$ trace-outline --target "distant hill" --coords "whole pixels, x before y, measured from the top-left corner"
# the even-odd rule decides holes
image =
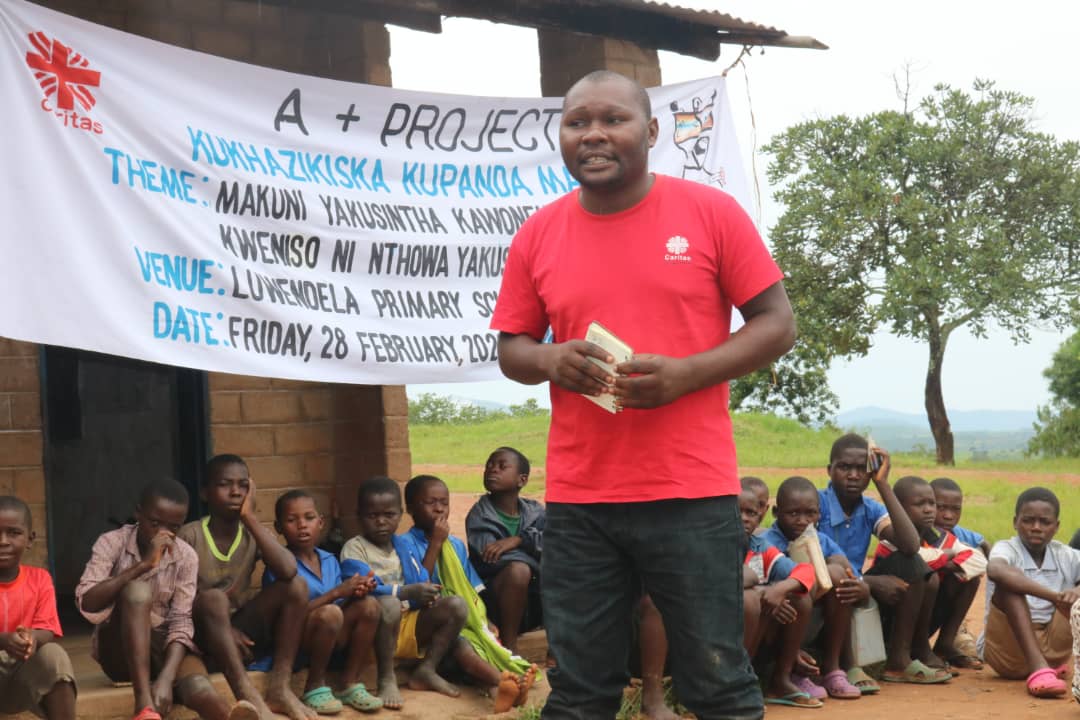
[[[997,457],[1016,454],[1024,449],[1033,433],[1032,424],[1037,417],[1034,411],[983,410],[979,411],[950,411],[949,416],[954,435],[957,456],[965,455]],[[836,424],[841,428],[870,433],[879,444],[892,450],[908,452],[924,450],[932,451],[934,443],[924,414],[907,413],[871,406],[847,411],[836,416]]]

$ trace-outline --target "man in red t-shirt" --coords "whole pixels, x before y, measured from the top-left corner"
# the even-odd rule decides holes
[[[702,720],[761,717],[762,698],[742,645],[741,569],[746,547],[736,501],[739,488],[728,403],[727,381],[766,365],[792,347],[796,327],[778,270],[749,218],[729,195],[702,185],[648,172],[648,152],[659,132],[644,89],[619,74],[600,70],[580,80],[565,97],[560,128],[561,156],[581,188],[545,207],[528,219],[511,245],[492,328],[499,330],[500,366],[509,378],[528,384],[551,382],[552,419],[547,460],[547,521],[542,569],[545,624],[555,662],[543,718],[593,718],[614,716],[626,681],[631,609],[642,588],[650,594],[664,619],[678,698]],[[582,340],[591,321],[599,321],[638,352],[609,376],[588,358],[613,361],[602,348]],[[612,393],[621,412],[613,415],[581,396]],[[732,306],[738,308],[746,323],[734,336],[729,333]],[[540,342],[550,325],[556,342]]]
[[[71,662],[65,651],[52,640],[62,636],[56,605],[52,578],[46,570],[21,565],[21,557],[33,540],[31,512],[25,502],[15,496],[0,496],[0,713],[18,713],[29,710],[50,720],[73,720],[75,716],[75,681]]]

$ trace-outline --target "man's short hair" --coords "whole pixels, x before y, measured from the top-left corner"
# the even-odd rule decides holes
[[[956,481],[947,477],[940,477],[932,480],[930,482],[931,487],[936,491],[957,492],[962,494],[962,489]]]
[[[639,82],[618,72],[606,69],[600,69],[588,73],[578,80],[571,89],[584,82],[597,83],[611,81],[623,81],[631,85],[634,89],[638,103],[644,113],[646,120],[652,119],[651,101],[647,92]],[[562,108],[565,112],[565,98]]]
[[[22,512],[27,531],[32,531],[32,514],[27,503],[20,498],[12,495],[2,495],[0,498],[0,511],[12,510]]]
[[[1050,490],[1044,487],[1036,486],[1025,490],[1018,496],[1015,507],[1015,516],[1019,516],[1021,511],[1022,506],[1028,503],[1041,501],[1050,504],[1054,511],[1055,520],[1060,514],[1060,504],[1056,495]]]
[[[189,506],[190,498],[187,489],[174,479],[162,479],[149,482],[142,489],[139,496],[139,506],[145,511],[154,499],[162,499],[180,505]]]
[[[813,494],[816,498],[818,495],[816,486],[807,478],[803,476],[790,476],[783,481],[778,488],[776,495],[776,503],[778,507],[786,502],[790,495],[801,492],[808,492]]]
[[[894,485],[894,493],[899,501],[903,504],[909,499],[916,488],[929,485],[925,479],[918,476],[910,475],[899,478]]]
[[[385,494],[394,495],[400,507],[402,501],[401,490],[397,482],[387,476],[378,475],[368,478],[359,485],[357,493],[357,509],[360,513],[366,508],[372,497]]]
[[[246,470],[248,467],[246,461],[238,455],[232,454],[220,454],[213,457],[207,462],[205,474],[202,480],[203,487],[208,486],[212,477],[229,465],[237,464],[242,465]]]
[[[863,436],[853,433],[848,433],[837,439],[833,444],[830,453],[830,457],[829,461],[830,465],[838,459],[846,450],[851,449],[868,450],[868,442]]]

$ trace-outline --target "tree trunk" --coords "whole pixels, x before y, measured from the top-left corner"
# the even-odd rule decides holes
[[[943,360],[948,336],[943,336],[936,328],[932,328],[929,334],[930,357],[926,377],[924,393],[924,402],[931,431],[935,440],[936,452],[936,462],[940,465],[954,465],[954,440],[943,398],[941,381]]]

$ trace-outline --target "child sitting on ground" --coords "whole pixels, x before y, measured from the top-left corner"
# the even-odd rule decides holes
[[[843,668],[854,668],[847,642],[849,633],[853,606],[868,601],[870,588],[863,582],[856,578],[842,549],[827,535],[818,535],[833,587],[814,602],[822,611],[823,626],[820,634],[822,647],[820,671],[823,690],[803,675],[794,675],[793,680],[798,687],[816,697],[827,695],[839,699],[853,699],[878,692],[880,688],[870,679],[864,679],[862,687],[854,685]],[[807,528],[816,525],[820,516],[818,490],[809,479],[799,476],[792,476],[783,481],[778,489],[773,510],[775,521],[763,536],[764,540],[786,554],[790,543],[803,535]]]
[[[280,495],[275,505],[275,529],[284,536],[287,548],[296,556],[298,573],[306,581],[309,597],[300,649],[308,658],[308,674],[301,701],[320,714],[336,714],[346,706],[364,712],[372,712],[382,708],[383,702],[369,693],[359,678],[364,663],[372,648],[380,614],[378,602],[368,594],[374,587],[376,581],[365,575],[356,575],[344,581],[337,557],[317,547],[326,526],[313,497],[304,490],[293,490]],[[327,685],[327,670],[334,650],[345,652],[345,661],[336,692]],[[267,569],[263,576],[263,588],[271,587],[275,579],[272,570]]]
[[[810,620],[812,601],[809,593],[814,585],[814,570],[809,564],[796,563],[754,533],[761,521],[759,498],[750,484],[744,484],[739,497],[740,514],[749,544],[744,566],[744,644],[751,659],[761,662],[770,658],[773,662],[772,671],[765,687],[764,703],[809,708],[822,707],[822,701],[796,685],[792,676],[799,653],[801,642]],[[777,635],[775,657],[761,647]]]
[[[177,536],[195,549],[198,561],[198,590],[193,609],[197,643],[213,664],[222,670],[235,696],[255,704],[263,720],[271,718],[271,711],[289,716],[293,720],[317,717],[315,711],[304,705],[289,687],[308,604],[308,586],[297,572],[296,557],[277,541],[275,534],[260,523],[255,511],[255,484],[243,459],[237,455],[217,455],[208,462],[201,492],[210,514],[179,529]],[[273,663],[267,679],[266,701],[255,689],[245,669],[248,662],[272,654]],[[277,580],[261,592],[251,586],[252,574],[260,558]]]
[[[974,669],[981,667],[976,657],[973,662],[958,653],[954,647],[955,635],[961,620],[966,614],[978,589],[978,579],[968,580],[960,564],[976,550],[960,545],[948,530],[935,530],[936,504],[934,491],[922,477],[906,476],[896,482],[894,491],[920,536],[923,550],[921,554],[934,574],[928,581],[922,610],[913,629],[910,642],[913,656],[923,658],[932,655],[941,658],[941,653],[957,661],[957,665]],[[881,541],[875,554],[875,565],[894,554],[895,547],[887,541]],[[930,650],[929,639],[940,627],[941,631],[935,649]],[[904,638],[897,637],[898,629],[893,627],[887,642],[905,642]],[[892,618],[883,616],[883,625]]]
[[[430,581],[441,585],[443,595],[456,595],[465,600],[470,614],[452,655],[465,673],[493,692],[497,711],[505,710],[505,699],[514,695],[511,704],[522,704],[535,678],[537,668],[502,646],[490,629],[484,604],[478,595],[485,587],[469,561],[465,543],[449,533],[449,490],[442,480],[429,474],[413,477],[406,485],[404,493],[407,512],[412,516],[415,525],[404,536],[399,548],[404,551],[402,559],[406,568],[420,566]]]
[[[486,588],[480,595],[499,631],[499,640],[512,652],[517,652],[518,633],[534,629],[541,624],[539,581],[545,512],[542,503],[519,496],[529,479],[530,463],[521,452],[509,447],[500,447],[490,454],[485,465],[483,484],[487,492],[470,510],[466,519],[466,527],[469,555]]]
[[[403,514],[401,492],[397,482],[385,476],[374,476],[363,482],[358,489],[357,510],[361,534],[346,542],[341,553],[342,572],[345,577],[374,575],[376,585],[371,595],[379,601],[381,613],[375,643],[375,652],[379,679],[377,694],[387,709],[402,709],[403,701],[397,683],[393,660],[421,661],[410,673],[408,684],[411,689],[440,692],[451,697],[458,697],[460,691],[437,673],[439,665],[455,647],[468,615],[468,607],[460,597],[440,597],[440,587],[431,582],[419,563],[403,566],[404,551],[399,551],[405,538],[395,534]]]
[[[761,518],[765,518],[769,507],[770,493],[768,486],[760,477],[752,476],[742,476],[740,480],[741,487],[749,489],[754,493],[759,502],[759,509]],[[759,526],[755,531],[755,535],[762,535],[766,532],[766,528]]]
[[[0,495],[0,606],[6,609],[0,617],[0,714],[15,714],[28,711],[51,720],[75,720],[76,687],[71,661],[64,649],[53,640],[62,636],[56,605],[53,581],[48,572],[40,568],[20,565],[23,555],[35,538],[30,509],[20,498]]]
[[[983,663],[979,658],[975,640],[966,629],[965,617],[979,585],[978,578],[971,583],[960,582],[958,574],[951,572],[943,575],[931,628],[940,627],[934,651],[951,665],[959,668],[982,669]],[[986,558],[991,550],[989,544],[980,533],[959,525],[963,507],[963,491],[955,481],[946,477],[939,477],[930,482],[936,505],[936,514],[934,525],[938,532],[938,546],[948,543],[950,535],[968,547],[977,548]],[[946,615],[941,615],[945,608],[952,608]],[[970,593],[971,600],[960,597]]]
[[[1028,692],[1035,697],[1056,697],[1066,694],[1067,687],[1061,678],[1065,675],[1073,641],[1069,620],[1073,604],[1080,598],[1080,552],[1052,539],[1059,528],[1060,503],[1054,493],[1043,487],[1033,487],[1022,492],[1016,501],[1013,525],[1017,535],[994,544],[989,555],[985,630],[978,640],[982,657],[1000,676],[1010,679],[1026,679]]]
[[[926,564],[918,555],[921,541],[908,515],[894,494],[888,480],[890,462],[888,453],[876,447],[871,455],[866,439],[856,434],[846,434],[833,443],[827,468],[831,480],[826,488],[818,491],[821,515],[818,532],[831,538],[843,549],[856,576],[861,576],[872,535],[887,541],[899,550],[883,561],[875,564],[866,574],[864,579],[877,603],[892,609],[885,612],[893,618],[897,642],[890,642],[883,681],[922,684],[946,683],[952,676],[944,667],[944,662],[927,648],[921,657],[913,656],[910,642],[921,611],[929,612],[932,604],[925,604],[929,579],[932,574]],[[878,502],[863,495],[872,481],[883,502]],[[857,686],[862,678],[849,674],[849,678]]]
[[[172,709],[174,691],[177,700],[206,718],[257,718],[256,707],[245,701],[231,709],[209,682],[205,666],[197,653],[193,637],[192,606],[196,591],[198,559],[194,550],[176,535],[187,516],[189,499],[186,489],[174,480],[151,482],[141,491],[135,513],[136,523],[102,534],[95,543],[75,593],[80,612],[95,626],[91,653],[113,682],[132,682],[136,720],[158,720]]]

